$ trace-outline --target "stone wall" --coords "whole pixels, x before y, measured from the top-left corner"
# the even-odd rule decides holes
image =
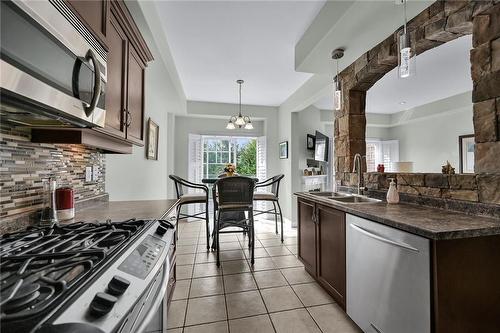
[[[473,35],[473,50],[471,50],[471,74],[473,81],[474,124],[476,141],[475,160],[475,189],[467,189],[474,192],[439,191],[439,195],[447,195],[451,198],[475,198],[480,202],[500,204],[500,4],[498,0],[490,1],[437,1],[411,20],[408,25],[412,39],[415,43],[417,54],[421,53],[459,37],[469,34]],[[359,153],[365,156],[366,148],[365,136],[366,124],[365,109],[366,91],[387,73],[397,66],[398,59],[397,54],[396,32],[364,54],[339,74],[343,92],[343,109],[336,112],[334,132],[335,142],[335,155],[334,159],[337,182],[348,186],[358,183],[352,171],[354,154]],[[471,175],[456,175],[454,179],[462,179],[465,184]],[[438,194],[434,189],[427,192]],[[433,188],[425,185],[421,188]],[[429,174],[429,179],[436,177]]]
[[[105,197],[105,157],[98,150],[82,145],[68,145],[40,144],[30,142],[30,130],[16,128],[4,122],[0,125],[0,234],[17,228],[19,223],[27,224],[32,222],[42,205],[43,179],[52,176],[56,177],[59,185],[72,187],[75,191],[75,200],[80,203],[93,198]],[[98,180],[90,183],[85,182],[85,166],[98,165],[100,173]]]

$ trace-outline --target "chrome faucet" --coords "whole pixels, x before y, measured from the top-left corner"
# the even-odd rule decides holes
[[[357,194],[360,195],[362,194],[362,168],[362,158],[364,158],[360,155],[362,154],[356,153],[354,157],[354,161],[353,172],[357,172],[358,181],[357,188]]]

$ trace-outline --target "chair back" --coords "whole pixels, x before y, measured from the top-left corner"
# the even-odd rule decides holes
[[[175,175],[169,175],[169,178],[173,180],[176,192],[177,198],[178,199],[182,196],[184,195],[183,185],[182,184],[184,180],[181,178]]]
[[[244,205],[251,206],[253,202],[253,197],[255,185],[255,181],[253,178],[238,176],[234,176],[228,177],[221,178],[216,181],[214,185],[214,192],[217,191],[218,195],[218,205]]]
[[[284,178],[284,174],[280,174],[271,178],[271,191],[277,198],[279,194],[279,188],[281,180]]]

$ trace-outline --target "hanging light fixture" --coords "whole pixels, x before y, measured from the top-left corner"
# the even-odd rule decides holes
[[[332,51],[332,59],[336,60],[336,75],[334,79],[334,93],[333,98],[334,106],[334,110],[341,110],[342,106],[342,92],[340,83],[339,72],[339,59],[343,58],[344,53],[344,49],[343,48],[339,48]]]
[[[239,86],[239,112],[238,116],[231,116],[226,127],[226,129],[233,129],[237,128],[253,129],[253,125],[251,121],[249,116],[243,116],[241,111],[242,107],[241,100],[241,93],[242,85],[244,81],[240,79],[236,81]]]
[[[401,78],[407,78],[414,75],[416,70],[416,53],[414,48],[414,44],[411,39],[411,37],[407,30],[407,0],[400,0],[403,5],[404,17],[404,25],[402,30],[398,34],[398,76]]]

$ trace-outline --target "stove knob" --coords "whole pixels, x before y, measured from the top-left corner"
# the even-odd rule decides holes
[[[90,313],[96,317],[100,317],[110,312],[114,305],[117,301],[117,297],[102,292],[98,292],[95,296],[90,305]]]
[[[166,228],[161,225],[159,225],[156,230],[156,234],[161,235],[159,236],[163,236],[166,233],[167,229],[168,228]]]
[[[122,295],[126,290],[129,287],[130,283],[129,281],[119,276],[115,275],[108,284],[108,293],[113,295],[118,296]]]

